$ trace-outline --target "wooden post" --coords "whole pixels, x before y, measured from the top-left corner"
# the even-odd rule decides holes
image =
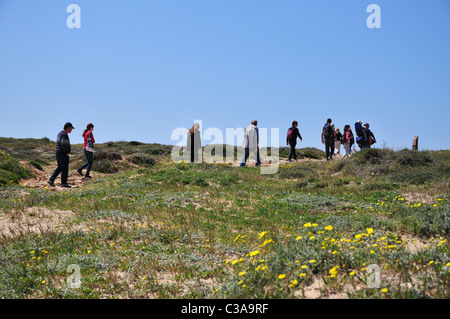
[[[417,136],[415,136],[413,140],[412,149],[413,150],[418,151],[418,143],[419,137]]]

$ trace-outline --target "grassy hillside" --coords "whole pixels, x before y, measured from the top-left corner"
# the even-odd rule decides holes
[[[64,191],[43,188],[33,189],[9,183],[0,187],[0,297],[12,298],[332,298],[450,298],[450,221],[449,198],[450,151],[427,152],[397,151],[372,149],[357,153],[348,160],[305,160],[281,165],[275,175],[262,175],[256,167],[241,168],[224,164],[188,164],[170,162],[170,146],[132,142],[111,142],[97,146],[97,173],[83,188]],[[0,148],[11,157],[15,168],[19,161],[37,161],[45,171],[53,162],[54,143],[43,140],[16,140],[0,139]],[[68,289],[69,265],[79,265],[82,283],[80,289]],[[381,288],[370,288],[367,269],[376,265],[381,271]],[[81,145],[74,146],[72,170],[83,161]]]

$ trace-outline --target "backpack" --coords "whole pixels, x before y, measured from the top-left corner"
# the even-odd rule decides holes
[[[87,138],[86,149],[86,150],[90,152],[94,152],[94,147],[92,137],[92,133],[90,132],[86,133],[89,134]]]
[[[331,126],[330,123],[327,122],[324,126],[323,129],[323,136],[326,138],[331,138],[333,135],[333,131]]]
[[[362,125],[358,122],[356,122],[355,125],[355,131],[357,135],[357,137],[363,137],[364,135],[364,133]]]
[[[295,138],[294,134],[294,130],[292,129],[288,129],[287,135],[287,139],[290,140],[294,139]]]

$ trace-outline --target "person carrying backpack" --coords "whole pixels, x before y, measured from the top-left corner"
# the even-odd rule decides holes
[[[321,136],[322,144],[325,144],[325,149],[327,160],[331,160],[334,152],[334,144],[336,140],[336,134],[331,125],[332,121],[330,118],[329,118],[323,127]]]
[[[360,149],[363,149],[368,147],[368,141],[367,130],[363,127],[362,122],[363,121],[359,121],[355,123],[355,130],[357,135],[356,142]]]
[[[290,145],[290,152],[288,161],[291,162],[292,157],[293,158],[297,161],[297,157],[295,149],[297,142],[297,137],[301,139],[299,140],[302,141],[302,138],[299,132],[298,128],[298,124],[297,120],[292,122],[292,127],[288,129],[287,138],[287,145]]]
[[[364,129],[366,133],[367,138],[367,142],[366,140],[365,143],[366,148],[371,148],[372,145],[376,143],[376,141],[375,137],[373,133],[369,128],[369,124],[367,123],[365,124],[364,125]]]

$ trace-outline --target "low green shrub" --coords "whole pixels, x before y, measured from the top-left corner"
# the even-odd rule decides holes
[[[7,154],[0,149],[0,186],[10,183],[17,183],[20,179],[24,178],[28,178],[32,175],[30,171],[26,168],[20,165],[19,161],[11,156],[12,155]]]
[[[156,161],[151,157],[147,155],[141,153],[137,153],[129,157],[128,160],[132,163],[138,165],[148,166],[152,166],[156,164]]]

